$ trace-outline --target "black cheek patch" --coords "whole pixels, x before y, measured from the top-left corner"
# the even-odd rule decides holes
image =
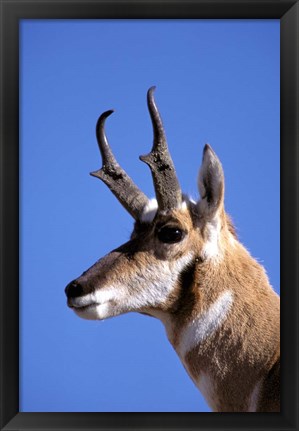
[[[195,273],[196,267],[196,261],[193,261],[191,264],[187,265],[187,267],[180,273],[179,278],[179,282],[184,291],[189,290],[192,286],[194,282]]]
[[[179,294],[177,299],[173,307],[173,313],[179,313],[183,315],[190,312],[190,308],[192,309],[195,304],[195,297],[194,292],[192,288],[194,284],[195,280],[197,262],[196,258],[191,264],[187,265],[187,267],[180,273],[178,281],[179,283]]]

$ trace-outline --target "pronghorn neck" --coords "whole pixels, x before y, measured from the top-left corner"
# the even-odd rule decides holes
[[[197,258],[181,274],[181,293],[170,313],[157,311],[151,314],[160,319],[164,325],[169,339],[191,378],[205,397],[213,411],[258,411],[265,376],[279,355],[279,335],[276,328],[279,323],[279,299],[270,286],[264,270],[234,237],[234,253],[229,249],[223,253],[222,260],[202,262]]]

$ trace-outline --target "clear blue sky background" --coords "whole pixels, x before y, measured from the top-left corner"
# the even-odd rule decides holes
[[[154,196],[149,168],[137,158],[151,149],[152,129],[146,105],[146,90],[153,85],[157,86],[156,99],[164,121],[169,145],[183,190],[197,198],[196,179],[205,142],[210,143],[222,161],[226,180],[226,208],[234,220],[241,240],[265,267],[275,290],[279,291],[279,20],[213,21],[186,20],[178,21],[152,20],[121,21],[26,21],[21,22],[20,41],[21,89],[20,168],[20,232],[20,294],[21,411],[36,412],[111,411],[210,411],[204,400],[189,378],[167,339],[162,324],[155,319],[133,313],[102,322],[81,320],[66,305],[64,286],[102,256],[128,239],[133,221],[103,183],[88,174],[102,165],[95,137],[95,125],[100,112],[113,108],[117,111],[107,121],[107,132],[110,143],[120,163],[148,196]]]

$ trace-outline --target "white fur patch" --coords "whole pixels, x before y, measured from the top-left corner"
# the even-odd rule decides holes
[[[233,294],[231,291],[227,290],[220,295],[216,301],[212,304],[208,310],[203,313],[187,325],[182,331],[180,335],[180,341],[177,350],[180,357],[184,358],[188,352],[200,343],[213,334],[219,329],[227,317],[233,302]]]
[[[145,269],[141,272],[134,275],[130,281],[128,294],[130,295],[128,299],[132,310],[141,308],[142,307],[147,308],[156,307],[165,302],[175,287],[178,278],[181,271],[193,260],[193,254],[191,253],[185,255],[173,262],[161,261],[156,265],[152,265]]]
[[[164,303],[174,289],[180,273],[193,259],[193,254],[189,253],[173,262],[164,261],[160,261],[155,265],[143,268],[127,277],[125,274],[119,276],[119,281],[110,285],[101,287],[94,292],[72,300],[72,305],[76,313],[81,317],[89,319],[104,319],[116,315],[132,311],[144,311],[158,306]]]
[[[187,211],[188,208],[187,203],[184,199],[181,204],[181,208],[183,211]]]
[[[75,308],[74,310],[77,315],[82,318],[88,320],[102,320],[106,318],[111,317],[111,304],[107,303],[103,303],[105,304],[94,304],[89,306],[89,307],[81,309],[79,308]]]
[[[113,305],[117,299],[119,301],[123,292],[104,287],[104,288],[97,290],[94,292],[80,297],[69,299],[75,313],[80,317],[89,320],[94,320],[103,319],[113,316]]]
[[[219,244],[220,232],[221,224],[219,218],[215,215],[214,219],[206,224],[206,231],[207,239],[206,239],[202,249],[202,258],[205,260],[210,259],[214,259],[220,256]]]
[[[155,217],[158,209],[157,199],[153,198],[149,200],[149,201],[143,210],[143,212],[141,216],[140,221],[144,223],[151,223]],[[187,201],[183,200],[180,207],[185,212],[188,208]]]
[[[147,223],[151,223],[153,220],[156,214],[158,207],[157,201],[155,198],[151,198],[143,210],[143,212],[141,216],[141,222]]]
[[[96,290],[95,292],[79,297],[77,297],[69,299],[70,302],[72,306],[76,308],[85,307],[94,304],[99,304],[97,305],[103,304],[107,302],[115,300],[118,297],[117,292],[110,288],[104,288],[100,290]]]

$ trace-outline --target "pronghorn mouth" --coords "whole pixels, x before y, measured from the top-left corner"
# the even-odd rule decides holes
[[[75,311],[83,311],[88,309],[89,308],[94,306],[95,308],[97,305],[101,305],[102,304],[93,303],[86,305],[82,305],[84,306],[79,305],[71,304],[68,302],[67,304],[69,308],[73,309]]]
[[[74,311],[75,312],[79,312],[79,313],[92,310],[92,309],[96,309],[98,307],[104,307],[113,302],[114,301],[109,300],[104,302],[92,302],[85,304],[79,304],[74,302],[69,299],[67,302],[68,307]]]
[[[68,298],[67,300],[67,304],[69,308],[76,310],[83,310],[88,308],[91,306],[96,306],[101,304],[96,301],[92,300],[92,298],[88,298],[88,299],[84,297],[78,297],[76,298]]]
[[[101,305],[101,302],[94,300],[96,299],[90,296],[92,295],[84,295],[86,296],[76,297],[71,298],[73,297],[68,298],[67,303],[68,307],[75,310],[82,310],[89,308],[90,306],[94,306]]]
[[[91,302],[86,304],[80,304],[68,301],[68,307],[78,316],[84,319],[91,320],[103,320],[108,318],[115,314],[116,316],[113,304],[111,308],[112,301],[107,301],[99,303],[100,302]]]
[[[84,296],[70,297],[68,298],[67,303],[68,307],[79,310],[83,310],[88,308],[91,306],[96,306],[94,307],[105,305],[110,302],[114,302],[116,298],[115,292],[108,291],[104,289],[99,289],[94,292],[83,295]]]

